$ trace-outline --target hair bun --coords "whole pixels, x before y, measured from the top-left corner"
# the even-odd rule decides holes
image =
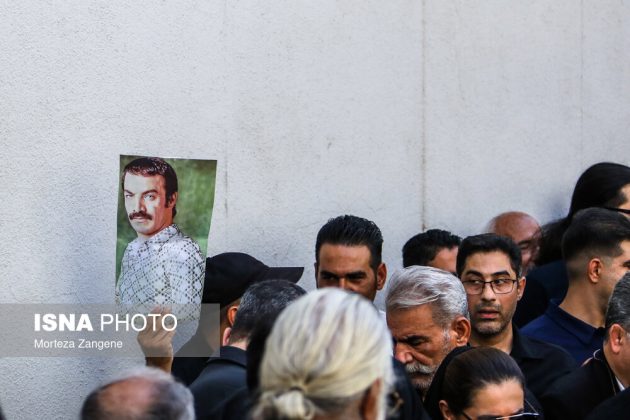
[[[309,420],[313,418],[315,414],[315,405],[306,397],[304,388],[298,385],[284,390],[275,392],[271,391],[263,392],[260,396],[258,405],[254,415],[255,418],[301,419]]]

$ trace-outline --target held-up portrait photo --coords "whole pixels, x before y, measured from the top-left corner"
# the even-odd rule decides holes
[[[117,276],[115,290],[116,303],[120,305],[147,306],[182,304],[200,305],[202,296],[207,245],[214,198],[216,171],[216,160],[170,159],[123,155],[120,159],[120,191],[118,205],[118,229],[116,254]]]

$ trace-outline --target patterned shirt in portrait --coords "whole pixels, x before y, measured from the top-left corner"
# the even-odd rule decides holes
[[[128,244],[123,256],[120,275],[116,289],[116,303],[123,305],[144,306],[151,307],[156,305],[191,304],[199,308],[201,300],[205,267],[205,263],[198,244],[189,237],[183,234],[176,225],[172,224],[148,239],[137,238]]]

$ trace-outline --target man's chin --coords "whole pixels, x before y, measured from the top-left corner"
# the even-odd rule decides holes
[[[485,322],[481,321],[476,323],[475,327],[473,328],[474,332],[480,336],[488,337],[498,334],[503,331],[505,327],[502,323],[494,322]]]
[[[411,374],[410,377],[413,386],[417,390],[423,395],[425,395],[430,386],[432,381],[433,375],[419,374]]]

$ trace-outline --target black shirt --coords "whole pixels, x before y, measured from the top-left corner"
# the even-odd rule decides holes
[[[543,341],[522,335],[517,327],[513,324],[513,336],[511,356],[517,363],[525,377],[527,388],[540,400],[541,396],[546,392],[554,381],[563,376],[568,374],[577,368],[577,364],[571,355],[566,351],[560,347],[547,343]]]
[[[209,413],[219,406],[224,400],[232,395],[236,391],[246,386],[246,352],[239,348],[231,346],[224,346],[220,348],[220,357],[209,357],[204,369],[196,380],[191,384],[190,389],[194,397],[196,417],[200,420],[208,417]]]

